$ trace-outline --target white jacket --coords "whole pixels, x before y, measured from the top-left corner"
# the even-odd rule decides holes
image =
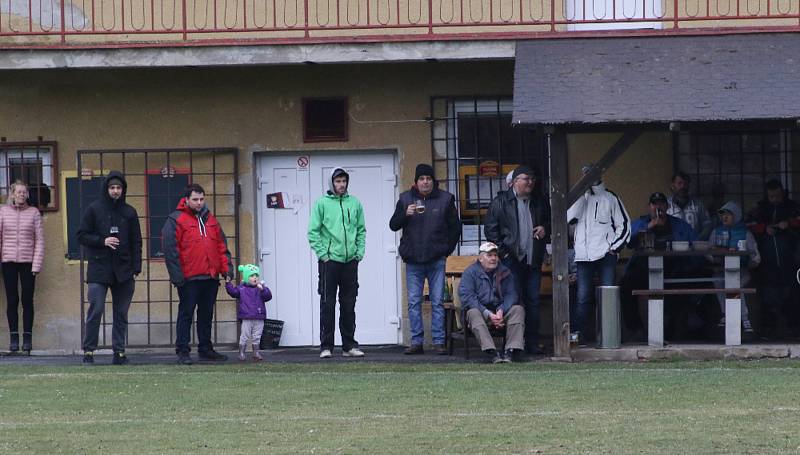
[[[582,262],[593,261],[603,258],[608,252],[618,252],[629,240],[631,234],[630,227],[630,219],[622,202],[618,196],[605,188],[604,184],[601,182],[592,186],[590,191],[576,201],[567,212],[567,223],[577,220],[575,235],[575,262]]]

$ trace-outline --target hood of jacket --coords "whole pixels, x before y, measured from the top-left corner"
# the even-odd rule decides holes
[[[348,185],[349,188],[349,175],[346,170],[340,167],[335,167],[331,172],[330,177],[328,183],[328,189],[327,194],[333,196],[339,196],[335,192],[333,183],[334,179],[341,176],[346,176]],[[346,186],[345,192],[342,196],[348,195]]]
[[[186,197],[181,198],[176,207],[176,210],[181,211],[195,217],[198,213],[196,213],[188,206]],[[203,205],[199,212],[199,214],[203,219],[207,218],[208,209],[206,205]]]
[[[112,170],[103,180],[102,188],[104,200],[111,203],[118,201],[122,203],[126,203],[125,202],[127,191],[127,182],[122,172],[114,170]],[[122,183],[122,194],[118,200],[112,199],[108,192],[109,181],[112,179],[119,179]]]
[[[738,224],[742,219],[742,213],[741,209],[738,204],[733,201],[729,201],[723,205],[717,212],[724,211],[728,211],[732,213],[734,217],[734,224]]]

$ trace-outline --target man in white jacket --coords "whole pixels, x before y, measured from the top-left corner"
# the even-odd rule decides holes
[[[574,242],[575,258],[577,269],[577,300],[575,310],[575,319],[572,323],[573,337],[580,338],[581,332],[585,333],[588,308],[593,289],[593,279],[596,273],[599,277],[601,286],[613,286],[615,282],[615,272],[618,253],[630,239],[630,219],[620,197],[606,189],[602,181],[596,181],[590,189],[567,210],[567,223],[576,223]],[[588,173],[592,165],[583,166],[583,174]]]

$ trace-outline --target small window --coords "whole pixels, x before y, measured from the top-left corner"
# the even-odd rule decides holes
[[[10,185],[16,181],[21,181],[28,186],[30,195],[28,203],[45,211],[52,211],[57,210],[57,199],[54,194],[55,190],[55,164],[56,144],[51,142],[10,143],[6,142],[0,142],[0,193],[3,199],[7,198],[10,189]]]
[[[347,98],[327,98],[323,99],[303,99],[303,120],[304,142],[343,141],[348,141]]]

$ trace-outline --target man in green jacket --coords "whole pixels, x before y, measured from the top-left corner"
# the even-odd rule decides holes
[[[308,231],[308,238],[311,248],[318,257],[319,277],[318,291],[320,295],[320,358],[330,358],[334,347],[336,294],[338,289],[340,312],[339,326],[342,340],[343,357],[363,357],[364,353],[360,349],[354,337],[355,329],[355,307],[358,290],[358,263],[364,257],[366,231],[362,204],[357,199],[347,193],[349,176],[343,168],[336,168],[332,171],[329,183],[330,188],[324,196],[317,200],[312,211]]]

